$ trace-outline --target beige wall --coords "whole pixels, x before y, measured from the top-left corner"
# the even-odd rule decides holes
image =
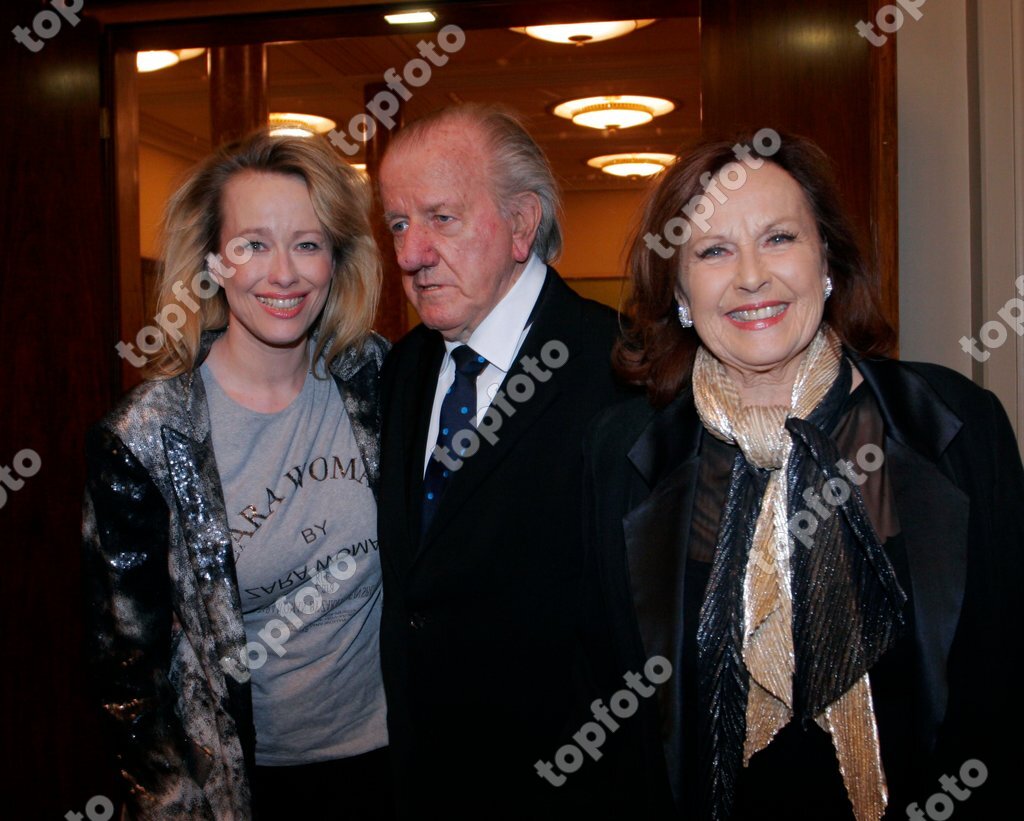
[[[569,192],[564,196],[565,216],[565,245],[562,256],[556,263],[557,268],[575,290],[584,296],[599,301],[616,308],[620,307],[624,284],[626,245],[633,229],[639,220],[646,189],[625,189],[619,190]]]
[[[622,277],[624,270],[625,245],[638,218],[646,190],[626,189],[569,192],[564,195],[564,227],[565,241],[562,255],[556,265],[565,278]]]
[[[958,340],[971,326],[970,168],[966,15],[966,0],[931,0],[922,10],[921,20],[906,19],[897,36],[898,78],[899,184],[900,345],[902,359],[937,362],[971,376],[971,358],[960,349]]]
[[[159,253],[159,227],[165,205],[171,194],[180,183],[188,169],[192,167],[192,162],[144,144],[139,145],[139,195],[141,256],[156,259]]]
[[[1024,270],[1024,158],[1021,93],[1024,89],[1024,0],[929,0],[919,21],[907,18],[898,33],[899,218],[901,355],[904,359],[936,362],[959,371],[995,393],[1006,408],[1024,451],[1024,339],[1010,329],[1004,344],[989,351],[980,347],[980,329],[998,317],[997,311],[1016,295],[1013,279]],[[981,363],[960,346],[963,337],[978,339],[980,352],[991,354]]]

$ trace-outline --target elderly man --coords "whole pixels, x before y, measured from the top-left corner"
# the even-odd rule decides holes
[[[571,778],[543,776],[543,768],[586,719],[574,694],[581,679],[579,636],[581,613],[581,439],[589,419],[617,396],[608,356],[618,325],[613,311],[576,295],[547,263],[561,250],[557,189],[545,156],[515,118],[499,109],[466,106],[443,110],[398,132],[379,170],[381,198],[407,295],[423,322],[395,346],[382,375],[383,426],[379,534],[385,585],[381,647],[401,813],[407,818],[536,818],[552,816],[601,766],[588,759],[589,770]]]

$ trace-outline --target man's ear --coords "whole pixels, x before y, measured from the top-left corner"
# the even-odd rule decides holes
[[[539,198],[534,192],[524,192],[515,197],[511,205],[511,215],[513,250],[513,257],[517,263],[526,262],[529,257],[531,248],[533,244],[542,215],[542,206]]]

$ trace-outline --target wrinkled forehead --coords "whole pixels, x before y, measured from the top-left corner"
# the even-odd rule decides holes
[[[493,164],[485,137],[474,123],[457,120],[434,123],[428,128],[396,143],[386,152],[380,173],[381,194],[385,197],[414,187],[424,193],[429,191],[435,199],[439,196],[466,199],[477,193],[493,194],[492,175]]]

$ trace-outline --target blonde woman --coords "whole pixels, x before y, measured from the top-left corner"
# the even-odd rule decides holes
[[[370,197],[364,181],[321,140],[273,137],[262,130],[204,160],[172,197],[166,213],[158,316],[169,319],[145,381],[91,431],[87,441],[88,476],[83,533],[90,657],[125,792],[125,816],[135,818],[273,818],[303,810],[325,817],[387,817],[385,706],[377,655],[382,583],[376,547],[376,485],[378,477],[378,372],[388,344],[370,330],[379,291],[380,265],[368,220]]]

